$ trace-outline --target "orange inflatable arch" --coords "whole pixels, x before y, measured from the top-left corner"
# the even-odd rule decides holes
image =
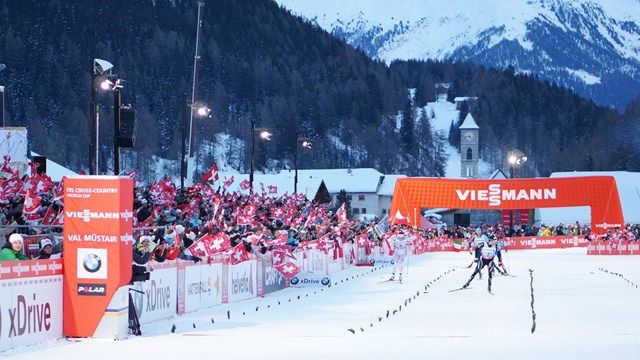
[[[413,226],[417,226],[421,208],[486,209],[527,209],[553,207],[590,206],[592,231],[598,234],[605,233],[608,228],[623,227],[624,220],[615,178],[611,176],[593,176],[591,177],[508,179],[500,180],[453,179],[431,178],[402,178],[397,180],[389,216],[392,222],[397,214],[408,218],[408,222]]]

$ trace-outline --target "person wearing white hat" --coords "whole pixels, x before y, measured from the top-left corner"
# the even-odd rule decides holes
[[[44,238],[40,240],[40,250],[37,259],[48,259],[51,257],[53,248],[53,244],[51,240],[47,238]]]
[[[27,260],[29,259],[22,251],[24,241],[22,235],[14,233],[10,235],[9,240],[3,247],[0,251],[0,261],[23,260]]]

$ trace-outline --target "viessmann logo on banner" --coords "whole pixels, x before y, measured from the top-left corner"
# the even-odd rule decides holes
[[[593,231],[597,234],[603,234],[611,225],[624,224],[624,218],[615,178],[611,176],[585,176],[581,177],[498,179],[485,180],[473,179],[411,178],[397,179],[389,214],[415,214],[423,208],[480,209],[528,209],[554,207],[566,207],[587,206],[591,208],[591,224],[595,224]],[[418,226],[418,217],[414,216],[410,218],[410,225]]]
[[[133,216],[133,212],[129,211],[117,212],[112,212],[92,211],[88,209],[85,209],[81,211],[65,211],[65,215],[69,218],[74,219],[82,219],[83,222],[88,223],[95,219],[122,219],[126,221],[130,220]]]
[[[502,189],[501,184],[490,184],[486,190],[471,190],[467,189],[463,190],[459,189],[455,190],[458,199],[462,201],[481,201],[488,202],[489,206],[497,207],[501,205],[503,200],[504,201],[540,200],[555,200],[557,197],[557,192],[556,188],[519,189]]]

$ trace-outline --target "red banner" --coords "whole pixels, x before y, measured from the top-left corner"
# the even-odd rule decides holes
[[[553,178],[543,178],[491,180],[424,178],[407,178],[397,179],[389,216],[392,220],[395,214],[414,214],[424,208],[481,209],[507,210],[555,207],[591,206],[591,221],[592,231],[597,234],[602,234],[611,228],[621,228],[625,225],[615,178],[611,176],[592,176],[590,177]],[[409,219],[412,226],[418,227],[418,219],[414,217]],[[514,222],[524,219],[514,218]]]
[[[64,256],[63,260],[65,272],[64,281],[64,335],[72,337],[92,337],[109,303],[119,287],[128,284],[131,279],[132,251],[132,232],[133,180],[127,177],[99,176],[84,176],[76,178],[66,178],[64,184]]]
[[[594,241],[590,243],[587,248],[587,255],[640,255],[640,241],[606,241],[600,240],[598,241]]]

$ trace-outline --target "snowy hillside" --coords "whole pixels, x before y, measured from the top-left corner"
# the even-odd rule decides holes
[[[388,62],[398,59],[468,59],[483,65],[501,68],[512,66],[520,73],[531,73],[573,88],[578,92],[599,102],[621,107],[640,91],[640,0],[597,1],[591,0],[570,1],[566,0],[487,0],[480,3],[474,0],[447,1],[443,0],[372,0],[368,1],[328,0],[317,2],[301,0],[277,0],[279,4],[361,49],[371,56]]]

